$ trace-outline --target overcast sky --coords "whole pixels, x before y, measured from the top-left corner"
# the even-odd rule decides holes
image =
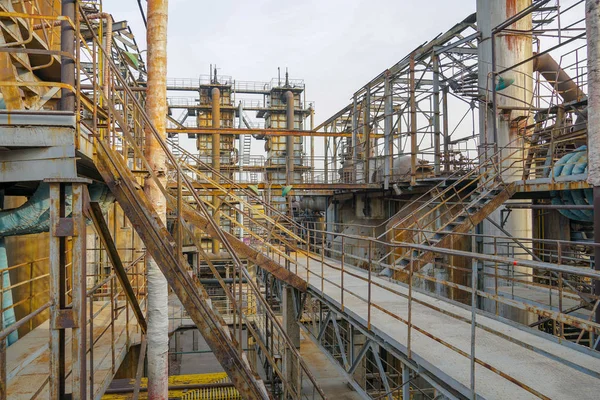
[[[210,1],[188,0],[169,0],[168,77],[192,78],[209,72],[209,64],[217,64],[220,74],[229,75],[238,80],[268,81],[277,76],[277,66],[289,68],[291,78],[304,78],[307,92],[306,99],[316,102],[315,123],[321,122],[347,104],[353,92],[382,71],[402,58],[417,46],[443,32],[475,11],[475,0],[291,0],[216,0]],[[132,28],[141,48],[145,50],[145,31],[136,0],[103,0],[104,11],[112,13],[116,20],[127,20]]]

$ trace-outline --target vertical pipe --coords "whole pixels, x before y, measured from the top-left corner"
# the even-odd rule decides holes
[[[600,140],[600,21],[600,7],[597,1],[593,0],[586,0],[586,30],[588,61],[588,125],[587,129],[588,135],[588,181],[593,187],[594,219],[594,241],[596,245],[594,252],[595,257],[594,270],[600,270],[600,172],[600,146],[597,145]],[[594,280],[594,293],[600,296],[600,280]],[[596,307],[595,318],[595,323],[600,323],[600,307]]]
[[[371,98],[370,87],[366,87],[366,91],[364,103],[365,105],[364,109],[363,124],[363,132],[365,144],[364,149],[364,163],[363,167],[364,181],[366,183],[371,183],[370,174],[370,165],[369,165],[371,153],[370,125],[370,104]]]
[[[338,147],[338,143],[339,143],[335,137],[332,138],[333,142],[333,162],[332,181],[333,181],[337,175],[336,176],[338,169],[337,163]]]
[[[436,176],[440,174],[441,167],[440,162],[441,162],[440,151],[440,110],[440,78],[439,57],[435,52],[432,56],[433,66],[433,114],[434,146],[434,172]]]
[[[310,148],[311,166],[312,176],[311,183],[314,183],[314,173],[315,165],[314,136],[315,135],[311,134],[310,141]],[[314,129],[314,109],[311,103],[310,110],[310,127],[311,133]]]
[[[218,181],[219,179],[218,174],[220,171],[220,135],[217,131],[212,134],[212,166],[215,172],[213,174],[212,179]],[[221,117],[220,114],[220,90],[216,87],[211,90],[212,102],[212,128],[220,128]],[[213,217],[218,223],[219,219],[219,212],[218,214],[219,201],[218,196],[214,195],[212,197],[212,202],[214,207],[213,212]],[[212,241],[212,251],[215,255],[219,252],[220,244],[217,239],[213,238]]]
[[[294,182],[294,136],[288,135],[286,138],[286,163],[286,177],[287,177],[286,181],[287,185],[292,185]],[[286,109],[286,126],[288,130],[294,130],[294,94],[290,91],[286,91],[285,96],[287,108]]]
[[[384,91],[384,188],[385,190],[389,189],[390,177],[391,177],[392,163],[393,158],[391,152],[392,133],[393,103],[391,86],[392,86],[389,70],[385,72]]]
[[[147,255],[148,319],[147,337],[148,341],[148,398],[163,400],[168,398],[168,287],[166,279],[158,267],[154,259]],[[167,44],[168,0],[147,0],[147,65],[148,75],[146,95],[146,111],[152,124],[160,136],[166,140],[165,123],[167,112],[167,92],[166,87],[167,65]],[[147,128],[145,132],[145,157],[162,184],[166,186],[166,167],[165,156],[151,129]],[[166,201],[156,182],[150,178],[146,180],[144,190],[150,202],[166,227]]]
[[[415,87],[415,65],[414,54],[411,54],[410,59],[409,91],[410,99],[410,127],[411,149],[411,183],[412,185],[416,184],[416,179],[417,147],[417,119],[416,110]]]
[[[243,165],[246,160],[244,160],[244,149],[245,135],[241,134],[239,137],[239,151],[238,155],[239,161],[240,180],[243,180],[242,173],[243,169]],[[240,225],[239,232],[239,239],[243,241],[244,231],[244,203],[239,205],[241,211],[237,215],[238,221]],[[238,128],[241,129],[243,128],[243,106],[241,100],[238,107],[238,114],[239,118],[238,123]]]
[[[330,138],[326,137],[323,139],[325,143],[324,160],[324,182],[327,183],[329,182],[328,177],[328,168],[329,170],[328,162],[329,144]],[[328,126],[323,127],[326,133],[328,130]]]
[[[61,51],[64,55],[61,56],[61,83],[75,87],[75,63],[74,59],[66,55],[74,55],[75,32],[73,28],[68,22],[64,21],[61,24]],[[75,100],[75,94],[67,89],[61,89],[60,110],[74,112]],[[62,0],[61,11],[62,16],[68,17],[72,23],[75,23],[75,0]]]

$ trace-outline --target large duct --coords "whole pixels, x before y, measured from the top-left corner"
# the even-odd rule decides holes
[[[583,100],[587,98],[587,96],[571,78],[560,66],[553,58],[550,54],[546,53],[537,56],[534,60],[533,65],[533,70],[540,73],[545,79],[555,90],[558,95],[562,98],[565,103],[575,102]]]
[[[581,89],[561,67],[553,58],[550,54],[546,53],[538,56],[534,59],[533,66],[533,70],[540,73],[562,99],[564,103],[573,103],[585,100],[587,96]],[[578,113],[575,123],[572,129],[577,130],[584,128],[587,124],[587,107]]]

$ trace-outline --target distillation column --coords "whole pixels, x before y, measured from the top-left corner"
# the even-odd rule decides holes
[[[480,105],[480,137],[481,153],[487,153],[488,158],[498,150],[510,144],[509,148],[499,156],[503,161],[502,179],[506,182],[518,181],[522,177],[521,162],[515,167],[508,167],[515,161],[524,157],[523,151],[517,151],[506,160],[508,155],[524,145],[518,138],[519,126],[524,126],[530,117],[523,109],[529,105],[532,99],[533,87],[533,62],[527,62],[500,75],[507,82],[514,81],[510,86],[496,93],[495,100],[499,111],[496,117],[493,112],[492,92],[499,79],[492,76],[493,69],[497,72],[532,57],[532,36],[527,33],[521,34],[503,31],[495,35],[495,43],[492,47],[492,30],[500,24],[531,5],[531,0],[503,0],[499,1],[477,0],[477,24],[482,36],[478,49],[479,63],[478,67],[480,94],[487,103]],[[526,238],[532,237],[532,217],[531,210],[512,210],[503,226],[513,237]],[[527,32],[532,30],[532,15],[529,14],[507,28]],[[504,236],[500,230],[486,220],[482,224],[482,233],[486,235]],[[526,323],[526,315],[521,313],[504,316]],[[501,223],[502,215],[499,209],[489,216],[497,223]],[[511,256],[510,250],[498,248],[497,255]],[[493,287],[493,278],[489,277],[483,282],[484,287]],[[494,252],[493,246],[484,245],[483,252],[490,254]],[[515,273],[528,271],[520,271],[516,266]]]

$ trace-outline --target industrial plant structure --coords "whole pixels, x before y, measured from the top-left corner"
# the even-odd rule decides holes
[[[133,32],[116,10],[104,10],[101,0],[0,0],[0,312],[0,399],[236,399],[372,398],[377,399],[596,399],[600,397],[600,264],[600,237],[593,232],[600,223],[600,6],[596,0],[476,0],[476,13],[448,23],[448,30],[431,39],[414,32],[415,48],[390,67],[383,65],[335,114],[315,123],[315,103],[305,99],[306,82],[282,71],[269,82],[245,81],[219,74],[216,66],[195,78],[166,78],[167,0],[139,2],[148,32]],[[140,49],[135,35],[146,35],[147,49]]]

